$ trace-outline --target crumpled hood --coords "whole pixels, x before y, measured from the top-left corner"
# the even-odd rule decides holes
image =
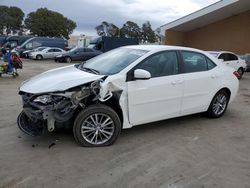
[[[50,70],[33,77],[29,80],[23,82],[20,88],[20,91],[36,94],[43,93],[51,92],[64,91],[70,88],[77,86],[97,80],[105,76],[101,75],[97,75],[90,73],[77,69],[74,65],[70,65],[70,66],[63,67],[55,69]]]

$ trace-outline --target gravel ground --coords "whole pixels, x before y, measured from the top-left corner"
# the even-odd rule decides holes
[[[75,142],[71,131],[58,131],[39,138],[32,138],[23,134],[17,127],[16,119],[21,109],[21,100],[17,93],[21,82],[39,73],[49,69],[66,65],[47,61],[35,61],[25,60],[24,69],[19,71],[20,76],[15,79],[9,76],[3,76],[0,80],[0,188],[11,187],[31,188],[38,187],[63,187],[67,188],[72,187],[76,188],[89,187],[137,187],[150,188],[154,187],[167,188],[203,188],[207,187],[232,188],[250,188],[250,73],[246,73],[240,83],[240,90],[235,101],[231,103],[226,114],[221,119],[209,119],[200,114],[143,125],[123,131],[114,146],[98,148],[89,148],[79,147]]]

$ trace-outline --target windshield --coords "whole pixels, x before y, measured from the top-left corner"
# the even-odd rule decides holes
[[[40,47],[36,49],[34,50],[36,51],[42,51],[48,47]]]
[[[31,38],[27,40],[19,47],[21,48],[25,48],[26,44],[27,44],[35,38]]]
[[[87,70],[95,70],[92,72],[97,72],[102,75],[110,75],[118,73],[136,60],[148,52],[149,51],[136,49],[122,48],[117,48],[119,49],[112,50],[108,52],[95,57],[87,61],[79,66],[79,69]]]
[[[69,50],[69,52],[72,52],[76,50],[77,49],[79,48],[77,46]]]
[[[95,48],[95,44],[90,44],[86,47],[93,49]]]
[[[216,57],[220,54],[217,52],[210,52],[208,53],[215,57]]]

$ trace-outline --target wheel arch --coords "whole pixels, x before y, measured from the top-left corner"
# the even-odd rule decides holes
[[[217,91],[210,99],[210,102],[206,108],[208,110],[214,98],[217,94],[218,93],[223,90],[227,93],[229,97],[229,102],[231,97],[231,92],[229,88],[228,87],[224,87],[218,90]]]
[[[37,54],[36,57],[37,60],[40,55],[41,59],[43,59],[43,56],[40,54]]]
[[[120,95],[118,92],[116,93],[114,93],[112,97],[108,100],[104,102],[100,102],[100,104],[102,104],[106,105],[110,107],[116,112],[119,117],[122,127],[123,127],[123,122],[124,118],[123,116],[123,112],[119,103]]]
[[[64,61],[65,60],[68,58],[70,58],[71,62],[72,61],[72,57],[68,55],[64,57]]]
[[[222,88],[218,91],[217,92],[216,94],[219,92],[223,90],[228,94],[229,98],[230,101],[231,93],[231,92],[229,88],[228,87],[224,87]]]

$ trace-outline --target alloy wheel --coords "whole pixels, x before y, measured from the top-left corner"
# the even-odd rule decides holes
[[[95,113],[90,115],[84,120],[84,121],[81,126],[81,134],[84,139],[89,143],[94,145],[98,145],[103,144],[110,140],[112,137],[114,133],[115,127],[113,120],[107,115],[103,113]]]
[[[67,63],[71,63],[71,58],[69,57],[67,57],[66,60]]]
[[[212,109],[215,115],[219,116],[220,115],[225,111],[227,104],[227,96],[222,93],[221,93],[217,95],[215,99],[213,104]]]

